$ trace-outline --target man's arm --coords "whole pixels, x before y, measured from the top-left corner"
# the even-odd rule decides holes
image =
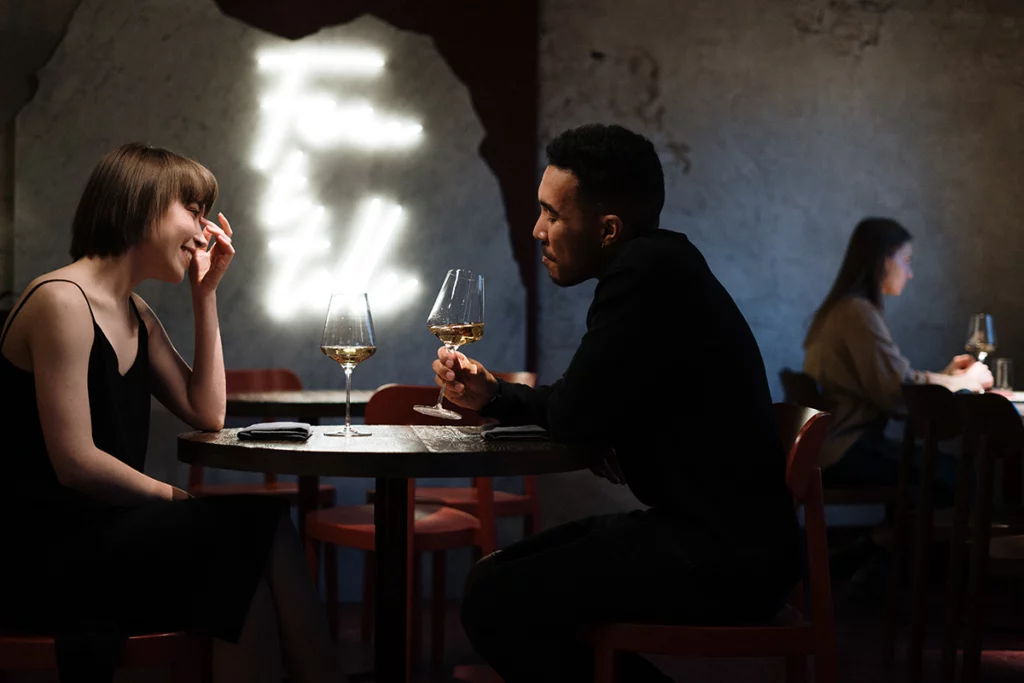
[[[617,402],[637,393],[637,383],[645,378],[622,370],[638,340],[642,341],[645,327],[663,325],[649,309],[651,298],[658,291],[656,277],[650,263],[619,263],[601,278],[588,315],[588,329],[562,378],[553,384],[536,389],[502,382],[493,376],[482,364],[459,353],[451,356],[442,346],[433,365],[437,385],[447,385],[446,397],[456,404],[508,422],[540,424],[561,439],[588,439],[606,437],[617,423],[614,414]],[[674,302],[681,307],[685,302]]]
[[[526,385],[507,382],[499,378],[495,378],[498,384],[498,391],[493,400],[479,411],[485,417],[495,418],[506,424],[536,424],[548,428],[547,408],[550,395],[562,383],[561,379],[553,385],[533,388]]]

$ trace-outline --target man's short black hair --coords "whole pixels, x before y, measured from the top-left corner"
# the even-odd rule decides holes
[[[665,197],[663,169],[654,147],[648,138],[617,125],[587,124],[563,132],[548,144],[546,150],[548,164],[574,174],[577,180],[577,196],[582,210],[599,214],[615,214],[622,220],[624,228],[628,233],[639,234],[658,228]]]

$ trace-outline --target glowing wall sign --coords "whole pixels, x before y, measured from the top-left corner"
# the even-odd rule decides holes
[[[382,72],[386,61],[377,50],[290,46],[262,50],[257,56],[258,68],[270,81],[261,101],[261,128],[252,162],[269,180],[259,211],[259,221],[270,236],[268,245],[274,270],[270,275],[266,302],[271,315],[283,320],[303,312],[323,314],[333,291],[368,291],[375,315],[396,309],[411,298],[419,288],[417,280],[405,274],[377,271],[391,241],[404,222],[403,208],[389,198],[369,197],[363,200],[354,215],[345,249],[331,243],[330,214],[309,188],[307,154],[342,148],[371,151],[407,149],[421,140],[423,129],[419,123],[379,113],[367,102],[341,99],[326,87],[343,78],[374,78]]]

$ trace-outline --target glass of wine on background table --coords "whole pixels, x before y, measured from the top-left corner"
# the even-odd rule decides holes
[[[428,317],[428,326],[431,332],[440,339],[449,353],[454,354],[461,346],[480,340],[484,333],[484,278],[468,270],[455,269],[449,270]],[[461,419],[461,415],[442,406],[446,385],[442,385],[436,405],[430,406],[418,405],[413,408],[419,413],[435,417],[456,420]]]
[[[997,342],[992,318],[990,314],[980,313],[971,316],[969,323],[968,336],[965,346],[965,350],[976,356],[979,362],[984,362],[987,357],[995,351]]]
[[[373,324],[366,293],[337,293],[332,295],[321,341],[321,351],[327,356],[343,367],[346,378],[346,411],[344,428],[336,432],[325,433],[328,436],[356,437],[370,435],[352,428],[350,422],[351,374],[356,365],[374,355],[376,348]]]

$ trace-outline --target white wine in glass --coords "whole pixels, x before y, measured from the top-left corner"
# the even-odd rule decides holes
[[[480,340],[484,333],[484,278],[467,270],[455,269],[449,270],[428,318],[428,326],[431,332],[441,340],[448,352],[454,354],[460,346]],[[422,414],[445,419],[460,420],[462,415],[442,406],[446,385],[441,387],[436,405],[430,406],[418,405],[413,409]]]
[[[376,348],[373,324],[366,293],[337,293],[332,295],[321,342],[321,352],[342,366],[346,377],[346,418],[344,428],[336,432],[325,433],[329,436],[340,436],[347,437],[368,436],[368,433],[355,430],[351,427],[350,418],[351,374],[356,365],[374,355]]]
[[[986,358],[996,350],[996,338],[992,316],[984,313],[971,315],[969,323],[968,338],[964,349],[977,357],[979,362],[984,362]]]

